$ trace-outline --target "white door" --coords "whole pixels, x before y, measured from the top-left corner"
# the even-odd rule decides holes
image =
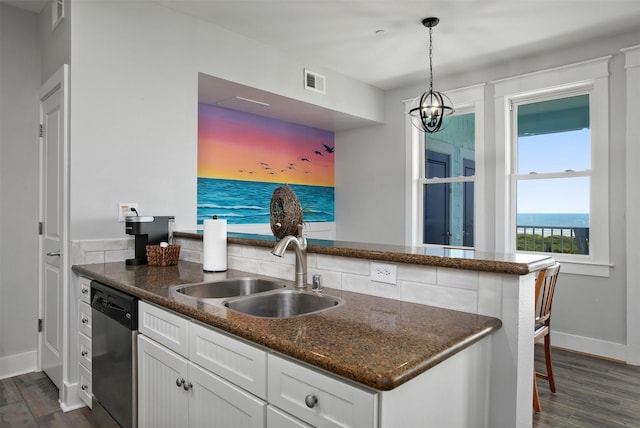
[[[41,149],[40,154],[40,201],[39,205],[41,226],[40,245],[40,315],[42,329],[39,335],[40,366],[59,389],[62,383],[63,315],[64,314],[66,273],[66,251],[68,244],[65,225],[67,192],[66,187],[67,150],[66,71],[66,65],[41,87],[40,96]]]

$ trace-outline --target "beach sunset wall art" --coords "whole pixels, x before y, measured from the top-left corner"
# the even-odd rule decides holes
[[[334,158],[335,140],[332,132],[200,103],[199,107],[198,130],[198,202],[197,210],[198,224],[215,215],[231,224],[257,224],[270,222],[269,208],[272,194],[277,187],[288,183],[298,197],[303,209],[304,222],[334,222]]]

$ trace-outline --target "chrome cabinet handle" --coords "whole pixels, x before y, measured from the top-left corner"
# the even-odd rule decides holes
[[[81,321],[83,324],[87,324],[89,320],[87,319],[89,318],[82,318]]]
[[[186,381],[182,378],[177,378],[176,381],[176,386],[178,387],[183,386],[183,385],[185,382]]]
[[[316,396],[314,395],[307,395],[305,398],[305,404],[306,404],[308,408],[313,408],[317,404],[318,400]]]
[[[86,288],[83,288],[81,291],[82,294],[86,294],[90,291]]]
[[[81,386],[81,388],[84,392],[85,391],[88,389],[88,385],[84,384]]]
[[[192,383],[187,381],[182,384],[184,390],[187,391],[193,387]]]
[[[59,250],[57,251],[47,252],[46,255],[49,256],[61,256],[63,253]]]
[[[84,357],[86,357],[88,355],[88,351],[84,350],[81,352],[81,356]]]

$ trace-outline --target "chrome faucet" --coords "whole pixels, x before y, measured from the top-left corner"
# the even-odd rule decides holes
[[[283,257],[290,243],[291,243],[296,254],[295,283],[296,288],[302,288],[306,287],[307,265],[307,242],[302,233],[303,226],[298,224],[298,236],[288,235],[281,239],[274,247],[271,252],[274,256]]]

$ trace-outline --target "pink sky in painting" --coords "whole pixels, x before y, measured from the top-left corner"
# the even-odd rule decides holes
[[[334,187],[334,134],[330,132],[282,121],[207,105],[199,104],[198,142],[198,177],[269,182],[326,186]]]

